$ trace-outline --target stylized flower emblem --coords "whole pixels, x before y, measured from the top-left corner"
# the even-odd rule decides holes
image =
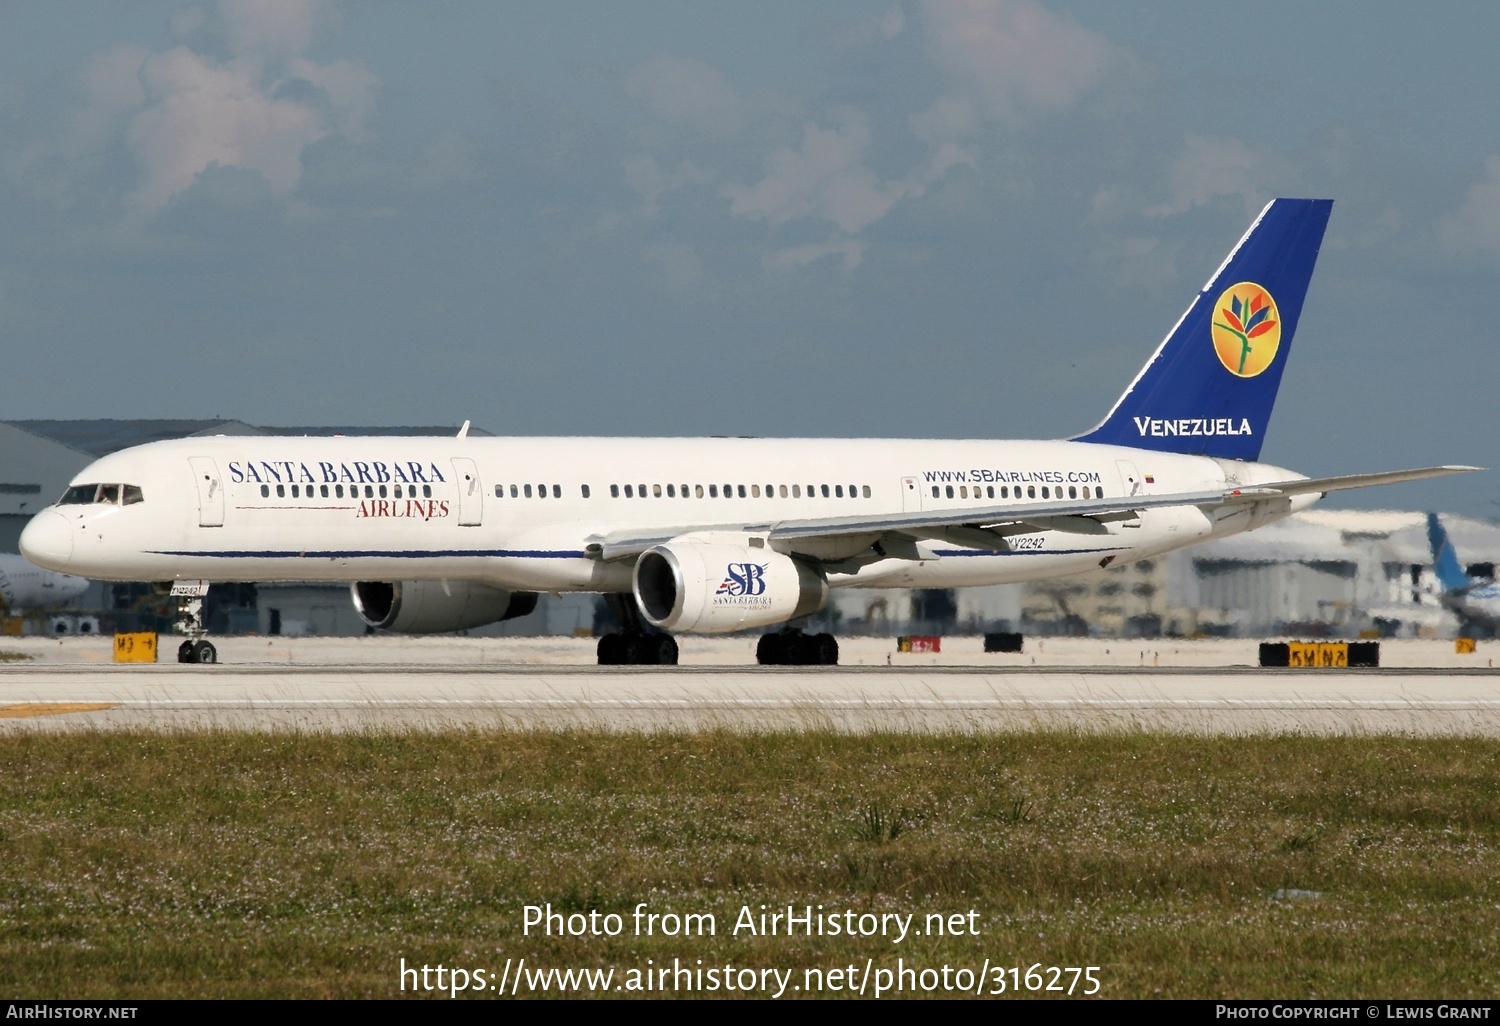
[[[1255,283],[1238,283],[1222,293],[1215,305],[1215,317],[1212,322],[1211,335],[1219,359],[1230,372],[1241,377],[1253,377],[1263,372],[1274,360],[1280,341],[1280,318],[1274,301],[1267,290]]]

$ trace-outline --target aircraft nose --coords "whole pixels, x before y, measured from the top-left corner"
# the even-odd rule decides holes
[[[74,529],[62,515],[49,509],[38,514],[29,522],[20,535],[19,546],[22,556],[35,565],[49,570],[64,571],[72,557]]]

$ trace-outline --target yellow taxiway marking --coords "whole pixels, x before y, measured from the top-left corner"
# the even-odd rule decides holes
[[[100,711],[115,708],[118,703],[75,703],[60,702],[56,703],[23,703],[0,706],[0,718],[24,718],[84,712]]]

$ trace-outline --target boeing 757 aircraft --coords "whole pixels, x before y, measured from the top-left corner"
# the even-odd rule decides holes
[[[26,526],[20,547],[39,566],[98,579],[173,581],[179,593],[201,593],[208,581],[352,581],[352,600],[367,623],[384,631],[451,632],[526,614],[540,592],[578,591],[608,594],[625,628],[598,641],[600,663],[676,663],[674,632],[724,633],[764,628],[757,654],[761,663],[835,663],[836,642],[783,626],[824,607],[831,588],[944,588],[1034,580],[1124,563],[1254,528],[1305,508],[1330,491],[1426,478],[1475,468],[1450,466],[1315,479],[1257,461],[1331,207],[1329,200],[1277,199],[1266,206],[1098,427],[1068,440],[1040,441],[718,438],[480,438],[452,438],[202,437],[152,443],[103,457],[79,474],[65,494]],[[214,651],[195,622],[178,655],[185,661],[214,661]]]

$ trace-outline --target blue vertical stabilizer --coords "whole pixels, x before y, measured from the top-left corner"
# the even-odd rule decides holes
[[[1434,561],[1435,570],[1444,592],[1456,592],[1468,588],[1471,582],[1458,560],[1455,549],[1436,513],[1428,513],[1427,518],[1427,533]]]
[[[1254,461],[1258,457],[1332,206],[1332,200],[1273,199],[1201,291],[1150,360],[1099,426],[1074,440]]]

